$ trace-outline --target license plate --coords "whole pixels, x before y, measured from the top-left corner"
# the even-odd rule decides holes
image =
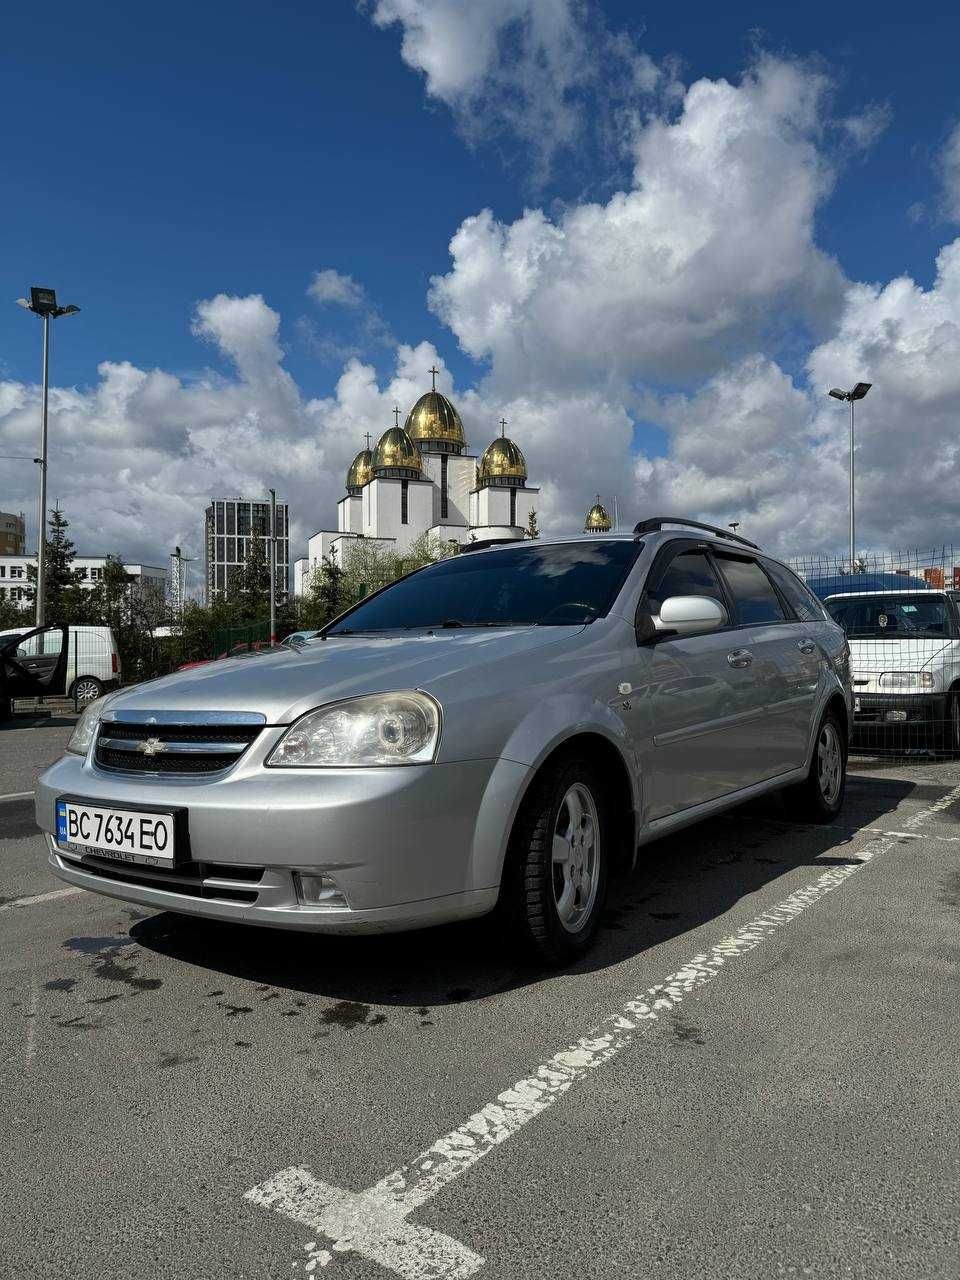
[[[172,814],[108,808],[80,801],[58,800],[56,806],[58,844],[79,855],[94,854],[122,862],[172,866],[175,859],[175,841],[174,818]]]

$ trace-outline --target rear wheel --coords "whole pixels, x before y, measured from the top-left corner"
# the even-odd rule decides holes
[[[547,767],[524,802],[513,831],[501,890],[500,911],[513,941],[528,955],[552,965],[566,964],[586,952],[594,940],[606,894],[609,820],[606,788],[594,767],[584,759],[574,758]]]
[[[952,691],[947,695],[946,706],[946,720],[943,724],[941,736],[942,749],[954,755],[960,754],[960,693]]]
[[[68,696],[73,699],[79,704],[87,704],[102,696],[104,689],[103,684],[97,679],[93,677],[79,677],[71,688]]]
[[[836,710],[828,709],[820,722],[809,771],[804,781],[786,792],[785,797],[788,807],[798,820],[817,823],[834,821],[842,807],[845,793],[847,752],[846,734]]]

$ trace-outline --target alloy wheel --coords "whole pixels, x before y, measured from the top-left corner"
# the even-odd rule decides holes
[[[559,807],[552,845],[552,881],[555,907],[562,927],[569,933],[578,933],[590,919],[599,886],[599,822],[596,804],[589,788],[582,783],[574,783],[566,792]]]
[[[822,726],[817,746],[818,776],[821,795],[825,803],[831,807],[836,803],[842,784],[842,770],[843,758],[839,734],[834,724],[828,718]]]

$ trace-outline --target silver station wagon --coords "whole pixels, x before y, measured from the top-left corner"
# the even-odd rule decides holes
[[[105,697],[83,712],[65,756],[39,779],[36,808],[55,874],[74,885],[148,906],[232,921],[322,932],[387,932],[497,912],[514,940],[544,961],[563,964],[585,950],[595,935],[611,872],[630,869],[642,844],[770,790],[785,789],[799,818],[828,822],[843,804],[851,707],[848,646],[843,633],[795,574],[742,538],[695,522],[663,517],[642,521],[631,536],[587,535],[564,541],[529,541],[470,551],[413,573],[370,596],[299,647],[211,663]]]

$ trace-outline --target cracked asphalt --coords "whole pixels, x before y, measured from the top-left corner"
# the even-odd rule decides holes
[[[639,1031],[634,1039],[413,1212],[409,1221],[466,1245],[490,1280],[655,1276],[671,1280],[788,1276],[956,1278],[960,1271],[960,792],[960,761],[879,764],[853,760],[844,814],[831,828],[792,824],[774,798],[646,848],[636,873],[613,887],[598,948],[570,972],[544,973],[516,966],[485,922],[384,938],[335,940],[198,921],[78,892],[44,897],[67,887],[50,875],[29,800],[0,800],[0,1115],[6,1140],[0,1194],[0,1275],[33,1278],[330,1276],[368,1280],[396,1273],[244,1197],[250,1189],[295,1165],[327,1185],[359,1193],[400,1167],[644,992],[837,867],[853,873]],[[70,719],[0,728],[0,797],[26,791],[70,735]],[[421,1277],[441,1275],[425,1257]]]

